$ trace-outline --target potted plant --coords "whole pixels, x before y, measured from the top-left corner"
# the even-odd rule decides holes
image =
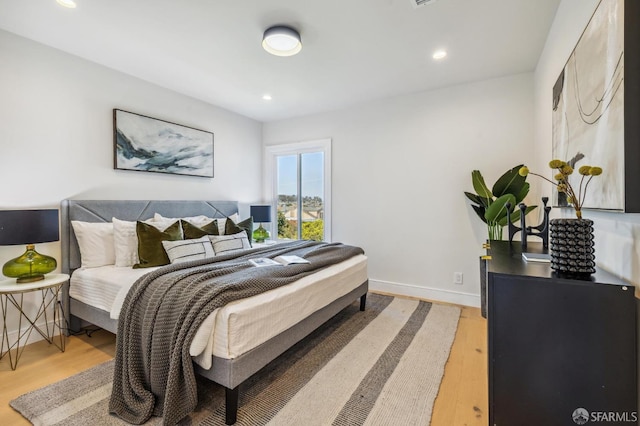
[[[577,170],[581,177],[577,186],[571,184],[570,177],[574,171],[574,166],[564,161],[555,159],[549,162],[549,167],[557,172],[554,177],[556,182],[538,174],[530,172],[527,166],[520,167],[519,174],[524,177],[530,174],[537,176],[551,183],[557,188],[558,192],[566,195],[566,199],[575,211],[576,218],[569,218],[551,219],[550,224],[551,268],[558,272],[579,275],[588,275],[595,272],[595,258],[593,226],[593,221],[582,218],[582,210],[585,201],[587,189],[593,177],[602,175],[602,168],[595,166],[583,165]]]
[[[520,210],[515,207],[523,201],[530,189],[530,185],[526,181],[526,176],[519,173],[523,165],[518,165],[504,173],[494,184],[491,189],[488,188],[480,171],[476,170],[472,171],[472,182],[475,193],[463,192],[472,203],[472,207],[478,216],[487,226],[489,240],[502,240],[503,227],[520,219]],[[534,209],[538,206],[526,206],[525,215]],[[511,207],[509,211],[506,206],[507,202]]]

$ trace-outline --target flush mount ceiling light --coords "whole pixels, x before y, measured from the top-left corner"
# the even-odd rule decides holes
[[[287,26],[274,26],[269,28],[264,32],[262,45],[265,50],[270,53],[277,56],[291,56],[300,52],[302,48],[301,38],[299,32],[292,28]]]
[[[62,6],[69,8],[76,8],[76,3],[72,0],[56,0],[57,3]]]
[[[433,53],[432,58],[436,60],[440,60],[445,58],[447,56],[447,52],[444,50],[438,50]]]

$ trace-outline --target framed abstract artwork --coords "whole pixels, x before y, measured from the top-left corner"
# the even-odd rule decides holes
[[[566,161],[576,169],[583,165],[599,166],[603,168],[603,174],[589,183],[589,194],[583,207],[588,208],[627,212],[640,212],[640,27],[636,24],[640,16],[640,3],[636,0],[601,0],[562,71],[553,88],[552,117],[553,158]],[[554,201],[555,206],[567,206],[564,194],[555,192]],[[576,172],[572,178],[577,180],[581,177]]]
[[[114,169],[175,174],[214,178],[214,137],[213,133],[165,121],[117,109],[113,110],[114,123]]]

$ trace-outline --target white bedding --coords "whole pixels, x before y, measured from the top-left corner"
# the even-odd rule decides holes
[[[354,289],[367,280],[367,256],[359,255],[279,288],[249,298],[236,301],[214,311],[200,327],[190,348],[190,352],[197,363],[207,369],[211,367],[211,355],[227,359],[232,359],[254,348],[287,329],[334,300]],[[112,265],[94,268],[81,268],[73,272],[70,283],[70,297],[110,313],[110,318],[117,319],[125,297],[132,284],[140,277],[156,268],[134,269],[127,267],[117,267]]]

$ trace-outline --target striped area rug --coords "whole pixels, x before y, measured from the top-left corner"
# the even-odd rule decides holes
[[[237,425],[428,425],[455,333],[460,313],[459,308],[403,298],[369,294],[366,312],[359,312],[357,302],[347,308],[240,386],[240,407]],[[108,414],[108,399],[110,394],[113,360],[64,380],[12,400],[10,405],[35,425],[122,425],[127,424]],[[199,407],[181,424],[190,425],[224,425],[224,392],[221,387],[204,379],[199,379]],[[160,424],[162,419],[152,418],[148,424]]]

